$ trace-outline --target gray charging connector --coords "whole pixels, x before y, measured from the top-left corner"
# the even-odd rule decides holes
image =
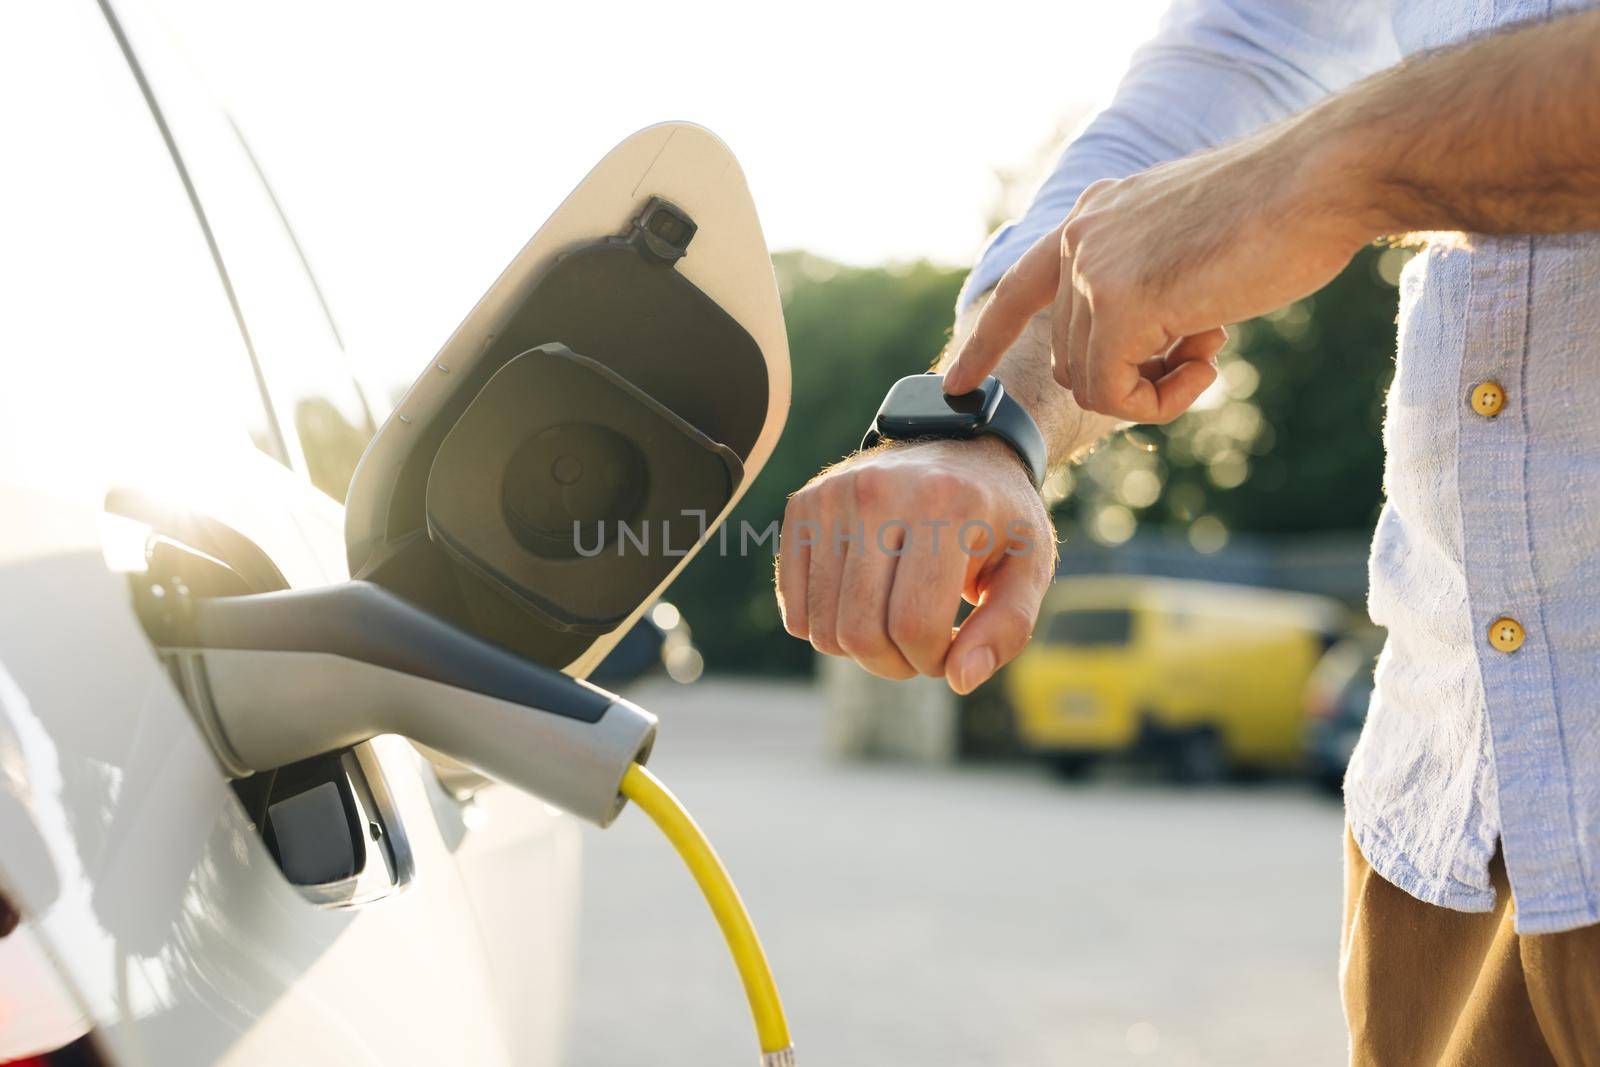
[[[620,785],[631,764],[646,762],[655,737],[656,717],[616,695],[532,662],[444,622],[377,585],[351,582],[321,589],[193,600],[169,617],[157,642],[176,658],[202,729],[227,771],[237,777],[278,767],[387,733],[403,735],[498,780],[507,782],[601,827],[609,824],[623,808]]]

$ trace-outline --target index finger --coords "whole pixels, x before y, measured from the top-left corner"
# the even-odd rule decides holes
[[[1062,227],[1058,226],[1034,244],[1002,277],[945,375],[943,387],[947,394],[956,395],[974,390],[996,367],[1005,353],[1017,340],[1033,316],[1053,303],[1060,280]]]

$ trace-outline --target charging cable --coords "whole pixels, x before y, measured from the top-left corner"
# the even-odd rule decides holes
[[[707,901],[729,947],[747,997],[762,1052],[760,1067],[794,1067],[795,1057],[786,1019],[766,956],[747,911],[727,871],[707,839],[680,801],[642,765],[635,763],[630,766],[621,782],[621,793],[649,816],[682,858]]]

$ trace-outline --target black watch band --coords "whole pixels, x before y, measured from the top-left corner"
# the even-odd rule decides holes
[[[1020,458],[1035,488],[1042,488],[1048,464],[1048,450],[1044,437],[1028,411],[1005,391],[1000,382],[990,375],[974,392],[951,398],[942,393],[942,375],[933,373],[906,377],[892,386],[862,442],[862,448],[869,448],[883,440],[949,439],[969,440],[991,435],[1005,442]]]
[[[987,428],[987,433],[997,436],[1008,444],[1023,462],[1036,489],[1042,489],[1048,466],[1048,449],[1045,439],[1029,412],[1002,388],[999,402]]]

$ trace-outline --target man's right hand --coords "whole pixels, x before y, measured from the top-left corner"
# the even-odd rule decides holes
[[[777,577],[778,595],[786,629],[825,654],[846,655],[874,674],[896,680],[917,675],[944,676],[956,693],[970,692],[1021,651],[1030,636],[1055,563],[1055,545],[1047,512],[1019,459],[1002,441],[984,440],[895,443],[854,456],[817,476],[790,499],[783,524]],[[957,631],[953,623],[962,598],[977,606]]]

